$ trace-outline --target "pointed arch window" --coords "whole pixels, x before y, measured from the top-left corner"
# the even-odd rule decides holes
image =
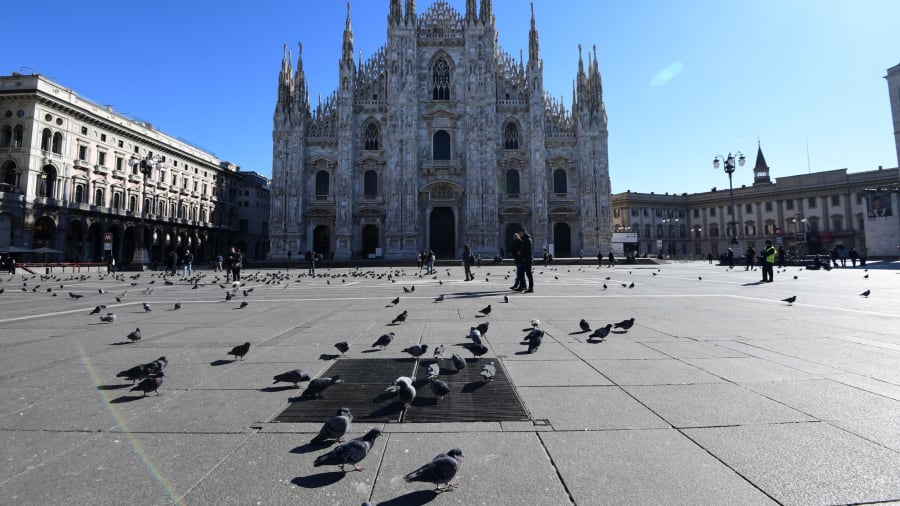
[[[317,172],[315,180],[315,195],[319,198],[323,198],[328,196],[329,194],[330,179],[329,174],[326,170],[321,170]]]
[[[519,149],[519,133],[517,127],[513,122],[508,123],[504,129],[504,149]]]
[[[450,99],[450,68],[446,61],[442,58],[440,58],[435,61],[433,68],[433,79],[432,88],[433,100],[438,101],[445,101]]]
[[[444,130],[438,130],[433,136],[433,160],[451,160],[451,149],[450,134]]]
[[[553,188],[554,193],[561,194],[567,194],[567,172],[563,169],[556,169],[553,173]]]
[[[506,173],[506,183],[507,193],[516,195],[520,193],[520,178],[518,170],[514,169],[508,169]]]
[[[42,151],[50,151],[51,146],[52,142],[52,133],[50,129],[45,128],[42,133],[41,148]]]
[[[369,122],[366,126],[364,134],[364,150],[379,150],[379,132],[377,124],[374,122]]]
[[[367,170],[364,175],[364,196],[369,197],[373,197],[377,196],[378,192],[378,177],[377,173],[373,170]]]

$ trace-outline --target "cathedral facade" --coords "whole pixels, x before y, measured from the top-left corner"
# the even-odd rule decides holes
[[[344,32],[337,91],[311,105],[300,51],[294,68],[287,48],[282,61],[274,119],[269,259],[278,260],[310,250],[335,259],[368,258],[411,259],[422,249],[432,249],[439,258],[459,258],[465,243],[487,259],[511,247],[513,233],[524,228],[533,236],[536,255],[546,246],[558,257],[609,251],[612,237],[607,122],[596,52],[582,56],[580,45],[570,108],[545,92],[537,26],[532,9],[527,59],[510,55],[499,48],[491,0],[467,0],[465,14],[438,0],[417,16],[415,0],[389,0],[387,42],[365,61],[355,61],[349,5]]]

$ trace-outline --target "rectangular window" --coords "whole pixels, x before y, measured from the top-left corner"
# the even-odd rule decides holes
[[[82,135],[87,135],[88,133],[88,128],[84,126],[82,126],[80,131]]]
[[[102,142],[106,142],[107,138],[106,134],[101,134],[101,136],[100,137]]]
[[[124,144],[125,143],[121,140],[119,140],[117,144],[117,145],[119,148],[123,148]]]
[[[856,195],[856,203],[859,204],[863,204],[864,200],[864,197],[862,192],[858,192]]]
[[[785,201],[785,206],[787,210],[793,210],[794,208],[794,200],[792,199],[790,199]]]
[[[657,218],[661,218],[662,216],[662,210],[658,208],[656,208],[655,211],[655,215]]]
[[[165,172],[164,170],[160,170],[159,173],[159,182],[165,183]]]
[[[843,228],[842,220],[838,218],[833,218],[832,221],[832,230],[835,232],[840,232],[844,229]]]
[[[750,214],[752,214],[752,204],[746,204],[745,207],[745,213]]]
[[[173,187],[177,187],[177,175],[172,173],[171,184]]]
[[[716,215],[716,208],[709,208],[709,214],[711,217],[715,217]]]
[[[648,216],[648,210],[647,208],[643,208],[643,216],[646,217]]]
[[[695,218],[699,218],[699,209],[694,209],[693,212],[693,217]]]
[[[207,195],[207,185],[205,182],[202,186],[202,195]]]
[[[631,216],[639,216],[639,210],[636,208],[631,208]]]
[[[772,202],[766,202],[765,205],[765,210],[766,212],[770,212],[774,209],[773,208]]]
[[[839,206],[840,204],[840,196],[838,195],[832,195],[831,198],[831,205],[834,206]]]
[[[814,209],[812,208],[816,208],[816,197],[808,197],[808,201],[807,203],[809,208]]]
[[[102,151],[98,151],[98,156],[97,161],[98,165],[103,166],[105,166],[106,158],[106,152]]]
[[[117,156],[116,159],[115,166],[115,170],[119,171],[123,171],[124,159],[121,157]]]
[[[87,147],[83,145],[79,145],[78,148],[78,159],[84,161],[86,161],[87,157]]]

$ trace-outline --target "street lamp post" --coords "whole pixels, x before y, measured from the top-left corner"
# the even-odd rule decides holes
[[[731,207],[731,245],[738,245],[737,234],[737,218],[735,210],[735,206],[732,181],[732,175],[736,169],[735,162],[737,156],[737,162],[739,166],[744,166],[746,160],[744,155],[739,151],[733,155],[729,152],[728,156],[717,155],[714,159],[713,164],[714,169],[718,169],[720,164],[720,157],[724,162],[724,171],[728,174],[729,180],[730,199]]]
[[[134,255],[133,262],[139,265],[141,270],[145,269],[149,262],[149,258],[148,251],[144,243],[145,239],[146,199],[147,178],[151,176],[154,165],[159,171],[163,165],[161,156],[154,157],[152,153],[148,151],[147,156],[141,159],[131,155],[128,163],[133,169],[137,166],[142,176],[142,198],[140,210],[141,219],[138,234],[138,240]]]

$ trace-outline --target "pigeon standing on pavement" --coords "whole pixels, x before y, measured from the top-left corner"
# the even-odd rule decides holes
[[[450,489],[458,485],[452,482],[459,469],[463,455],[461,449],[452,449],[446,453],[439,454],[430,462],[424,465],[418,469],[406,475],[403,479],[407,482],[419,482],[432,483],[436,485],[435,491],[440,491]]]
[[[145,378],[139,383],[137,385],[130,389],[130,391],[139,391],[143,392],[145,398],[148,392],[156,392],[159,396],[158,388],[163,384],[164,373],[158,372],[152,376]]]
[[[412,403],[415,399],[417,393],[415,388],[412,384],[411,378],[405,377],[400,377],[397,382],[398,386],[397,395],[404,408],[409,409]]]
[[[180,310],[182,306],[183,305],[179,302],[174,304],[173,310]]]
[[[476,328],[480,333],[481,337],[485,337],[489,329],[490,323],[491,322],[484,322],[479,324]]]
[[[579,326],[583,332],[587,332],[591,330],[589,323],[584,319],[580,319]]]
[[[106,306],[104,305],[98,305],[88,314],[90,315],[99,314],[102,310],[106,308]]]
[[[496,374],[496,368],[493,362],[483,365],[480,374],[485,382],[492,381]]]
[[[481,332],[474,327],[471,327],[469,333],[467,337],[473,341],[473,342],[478,344],[482,344],[481,337]]]
[[[380,347],[384,349],[391,343],[394,337],[394,333],[391,332],[386,334],[381,335],[372,345],[372,347]]]
[[[451,358],[454,366],[458,372],[466,367],[466,363],[465,359],[458,354],[454,353]]]
[[[473,358],[477,359],[479,357],[487,353],[490,350],[484,344],[478,343],[465,343],[463,346],[473,353]]]
[[[394,324],[405,322],[407,318],[408,312],[404,310],[404,311],[393,319],[391,323]]]
[[[295,369],[287,372],[276,375],[272,378],[274,379],[273,385],[282,382],[294,383],[295,387],[299,389],[299,383],[303,381],[309,381],[310,379],[309,375],[305,372],[299,369]]]
[[[152,309],[149,303],[144,302],[143,304],[143,308],[145,312],[149,312],[153,310]]]
[[[422,344],[420,345],[412,345],[402,350],[404,352],[408,353],[415,358],[419,357],[427,352],[428,344]]]
[[[440,367],[437,362],[433,362],[427,366],[426,371],[426,380],[432,380],[438,377],[440,372]]]
[[[439,360],[437,359],[442,359],[444,358],[445,350],[445,346],[442,344],[435,348],[433,355],[434,359]]]
[[[487,316],[491,313],[492,309],[491,305],[490,304],[478,312],[482,314],[482,315]]]
[[[325,465],[336,465],[341,467],[341,471],[344,471],[344,466],[349,464],[354,466],[356,471],[363,471],[357,464],[365,458],[372,447],[376,438],[381,435],[381,431],[373,428],[363,436],[346,442],[338,446],[328,453],[317,457],[314,462],[314,467],[319,467]]]
[[[449,395],[451,392],[449,385],[445,382],[436,378],[431,381],[431,389],[432,391],[438,399],[443,400],[445,396]]]
[[[247,342],[241,345],[233,347],[227,354],[233,356],[237,359],[238,358],[242,361],[244,356],[248,353],[251,343]]]
[[[136,329],[127,335],[126,338],[130,340],[131,342],[135,342],[141,340],[142,336],[141,333],[140,328],[136,328]]]
[[[870,295],[871,291],[868,289],[866,290],[859,295],[866,298]]]
[[[797,297],[795,296],[790,296],[790,297],[783,299],[782,298],[782,302],[786,302],[789,305],[791,305],[796,301]]]
[[[337,350],[341,352],[341,356],[348,352],[350,348],[350,344],[346,341],[337,342],[334,346]]]
[[[113,313],[108,313],[105,315],[100,317],[100,320],[104,322],[110,323],[115,321],[117,316]]]
[[[327,419],[320,431],[310,442],[312,444],[320,444],[329,441],[343,442],[343,436],[348,432],[353,418],[349,408],[343,407],[338,410],[337,414]]]
[[[597,338],[600,339],[605,339],[609,334],[612,328],[612,324],[607,324],[606,326],[598,328],[591,335],[590,333],[589,339]]]
[[[321,395],[326,389],[335,384],[340,384],[344,381],[340,379],[340,375],[336,375],[332,377],[323,377],[314,379],[311,381],[302,395],[304,397],[321,397]]]
[[[626,331],[630,329],[634,324],[635,320],[635,318],[629,318],[631,319],[624,320],[614,324],[614,328],[621,329],[625,330]]]
[[[539,328],[533,328],[527,336],[528,344],[528,354],[535,353],[542,343],[542,338],[544,334],[543,330]]]

